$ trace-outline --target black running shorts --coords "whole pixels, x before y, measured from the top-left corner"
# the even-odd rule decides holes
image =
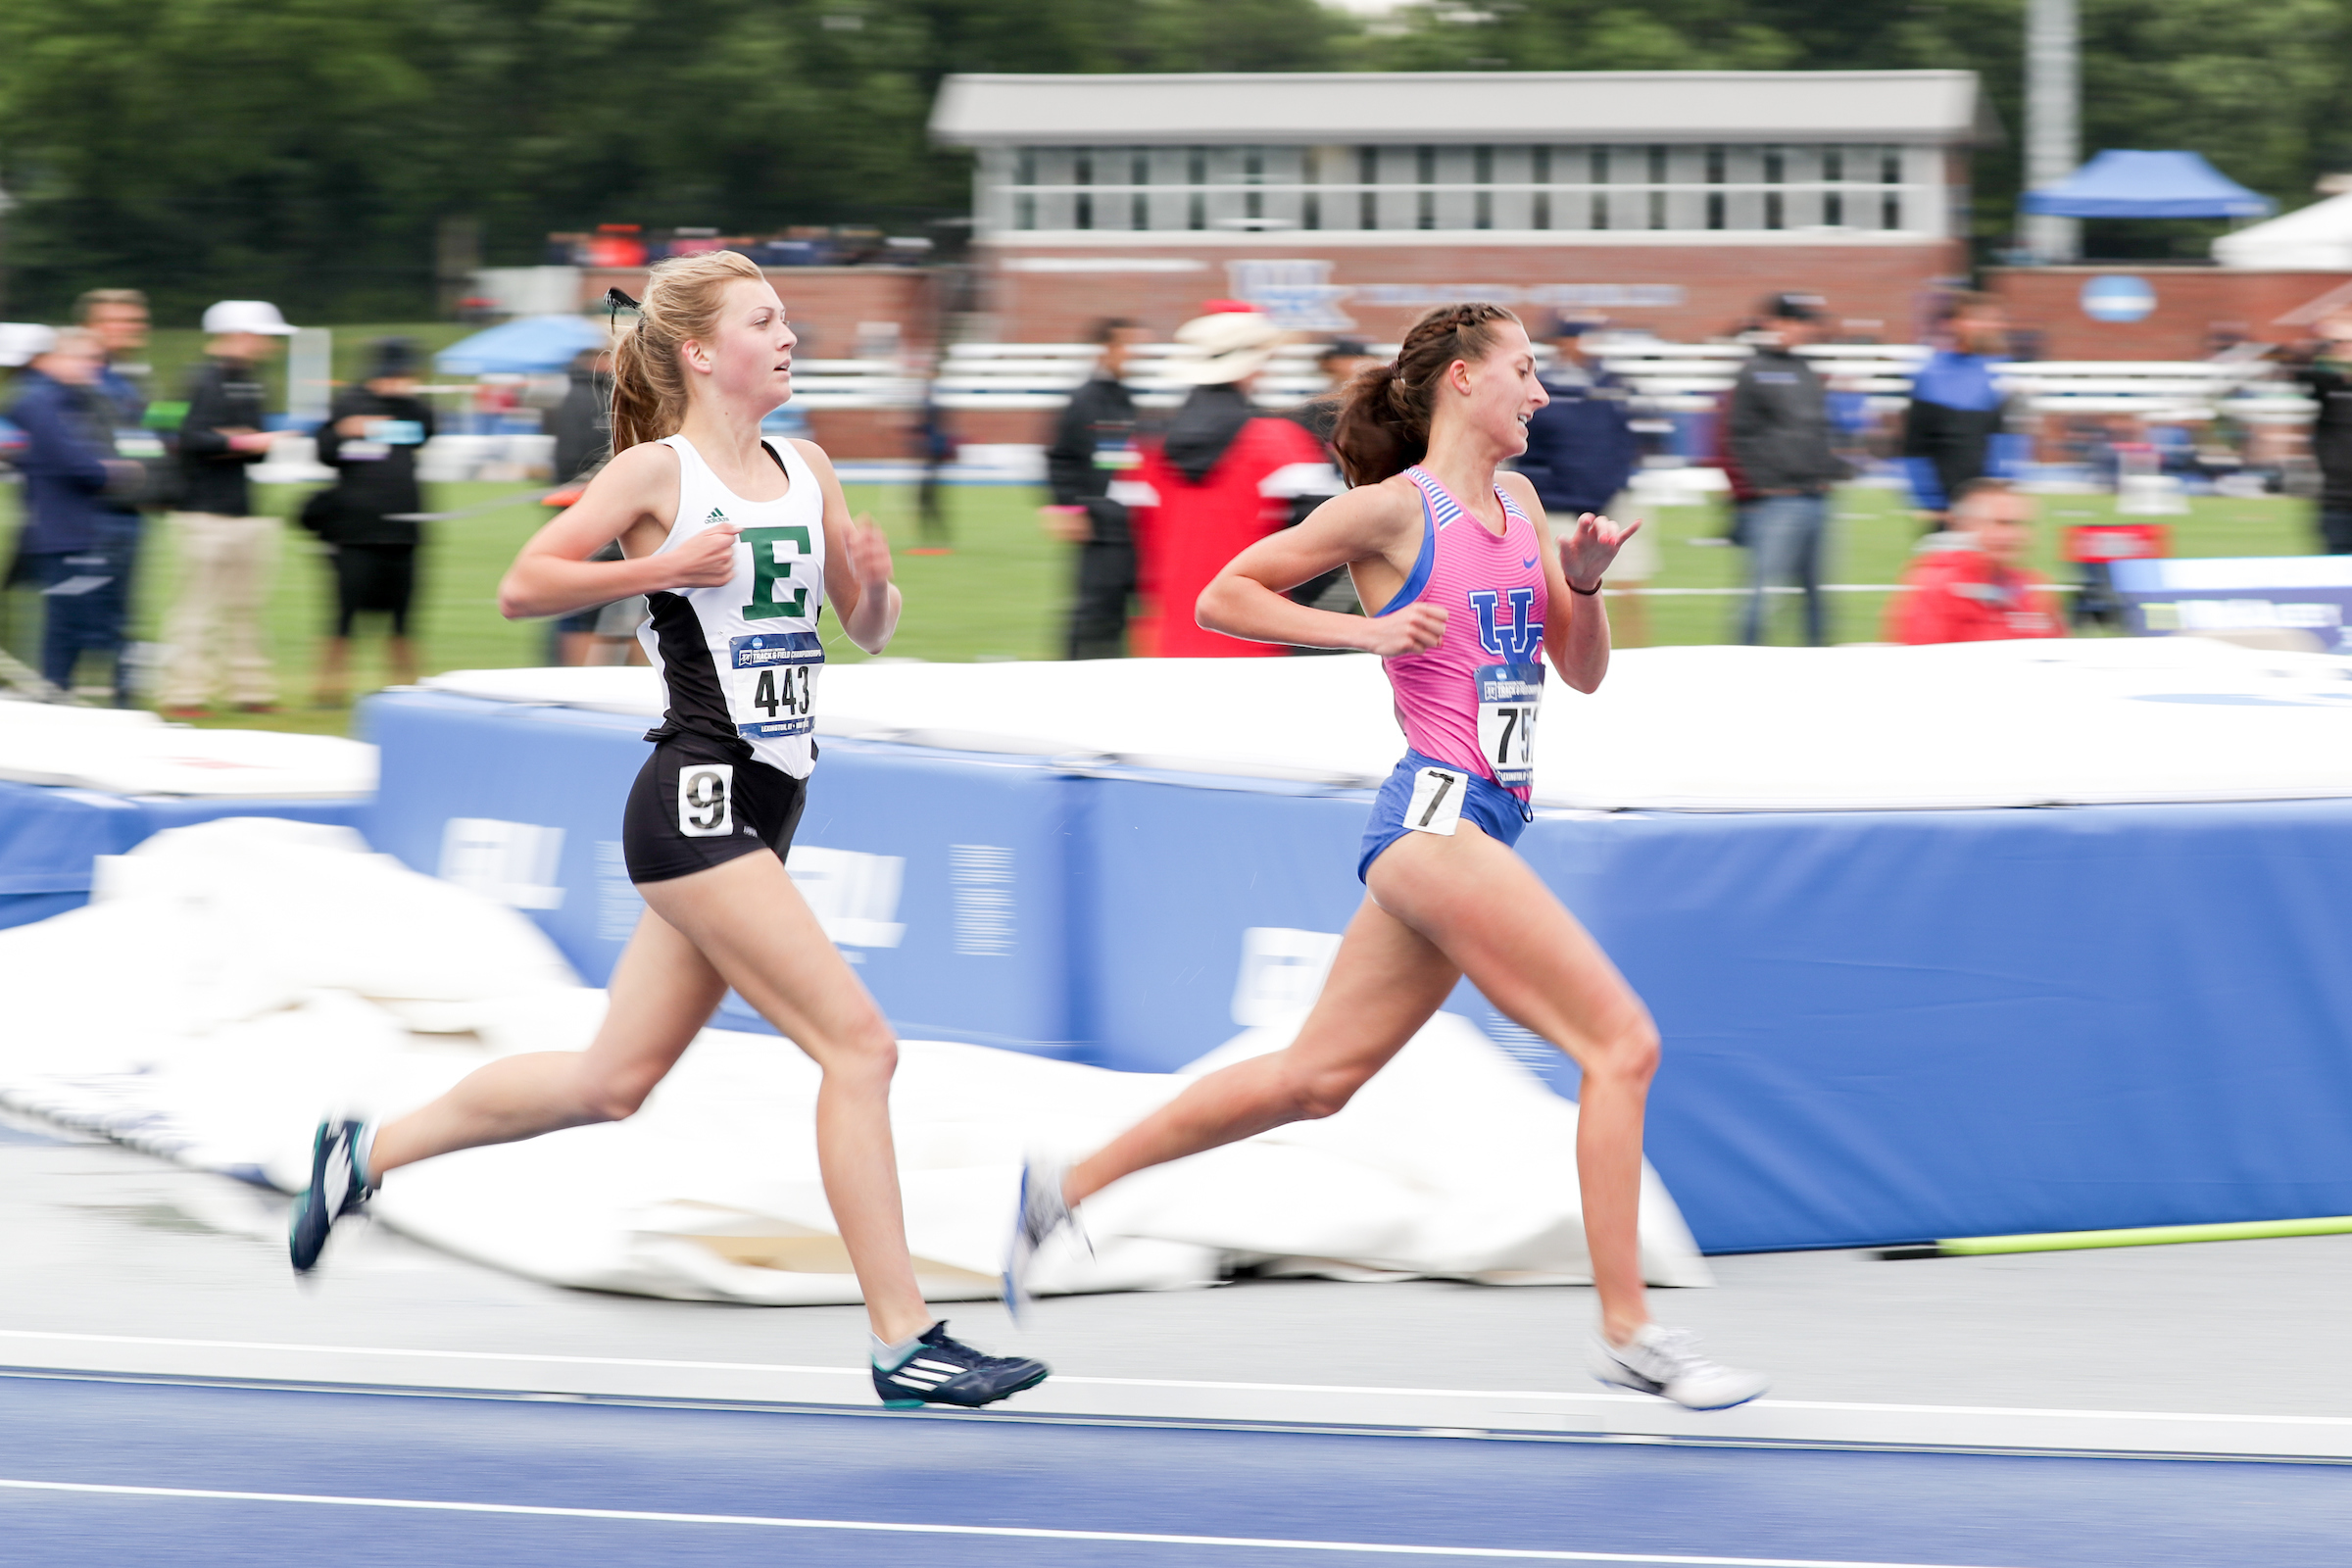
[[[641,884],[669,880],[704,870],[765,848],[784,858],[806,805],[806,782],[765,763],[743,760],[718,742],[691,734],[676,734],[660,741],[635,781],[625,806],[622,838],[624,859],[631,882]]]
[[[382,612],[390,615],[392,636],[407,637],[415,581],[416,547],[411,545],[338,545],[332,553],[337,595],[334,636],[347,638],[352,635],[355,616],[367,612]]]

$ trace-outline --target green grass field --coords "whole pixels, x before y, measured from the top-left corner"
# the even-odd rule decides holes
[[[938,661],[1030,660],[1054,658],[1067,602],[1069,565],[1064,550],[1042,536],[1035,519],[1040,493],[1020,487],[956,487],[946,493],[956,551],[941,557],[899,556],[896,569],[908,609],[891,655]],[[548,662],[545,622],[505,622],[495,610],[495,585],[518,546],[544,518],[544,508],[522,501],[431,526],[416,629],[426,670],[532,665]],[[284,710],[270,715],[221,715],[201,722],[334,733],[348,730],[350,711],[309,708],[313,662],[332,593],[311,537],[289,526],[269,614],[269,635],[284,685]],[[2176,553],[2188,556],[2299,555],[2311,549],[2309,503],[2268,498],[2197,500],[2189,516],[2173,519]],[[1892,583],[1917,534],[1912,518],[1889,492],[1856,489],[1838,497],[1828,579],[1847,583]],[[1743,552],[1700,543],[1721,534],[1723,515],[1714,508],[1678,508],[1649,520],[1659,530],[1666,566],[1651,587],[1731,587],[1741,579]],[[1647,598],[1652,641],[1664,644],[1723,643],[1734,635],[1737,597],[1658,596]],[[135,636],[152,640],[176,575],[167,533],[153,527],[141,567]],[[2065,524],[2113,514],[2112,497],[2044,497],[2040,549],[2043,568],[2064,580],[2054,553],[2057,530]],[[904,552],[915,533],[911,487],[851,486],[851,505],[877,514]],[[1840,642],[1877,638],[1886,602],[1883,594],[1832,595],[1833,636]],[[21,591],[7,595],[0,639],[21,659],[30,659],[37,630],[37,600]],[[522,486],[460,484],[437,487],[429,504],[454,512],[513,494]],[[379,644],[363,636],[354,670],[356,689],[364,692],[384,679]],[[290,486],[263,489],[265,507],[287,516],[306,493]],[[1796,608],[1791,596],[1777,607],[1775,640],[1794,641]],[[15,490],[0,487],[0,532],[14,534]],[[830,631],[830,658],[854,662],[864,657]]]

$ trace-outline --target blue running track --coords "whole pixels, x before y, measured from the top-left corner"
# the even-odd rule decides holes
[[[1486,1560],[1935,1565],[1938,1568],[2340,1567],[2352,1557],[2352,1475],[2343,1466],[1678,1446],[1035,1422],[953,1414],[862,1415],[339,1393],[0,1375],[0,1562],[23,1565],[275,1563],[367,1565],[916,1564],[968,1568],[1208,1564],[1229,1568]]]

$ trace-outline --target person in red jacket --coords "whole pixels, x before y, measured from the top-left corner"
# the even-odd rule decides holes
[[[1132,514],[1139,550],[1139,590],[1148,608],[1131,628],[1131,645],[1138,654],[1160,657],[1280,657],[1286,649],[1201,629],[1193,610],[1200,593],[1237,553],[1291,522],[1293,503],[1302,496],[1336,493],[1343,487],[1320,441],[1295,420],[1257,415],[1250,391],[1286,334],[1264,314],[1245,308],[1215,309],[1177,329],[1175,341],[1192,352],[1170,370],[1195,386],[1156,448],[1149,451],[1137,476],[1157,498]]]
[[[2021,564],[2032,540],[2033,502],[2002,480],[1984,478],[1965,483],[1950,511],[1948,530],[1929,536],[1918,548],[1903,576],[1904,589],[1889,604],[1886,629],[1890,640],[1909,645],[2064,636],[2064,621],[2045,578]]]

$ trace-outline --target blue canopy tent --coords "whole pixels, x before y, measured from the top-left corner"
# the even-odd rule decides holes
[[[2103,151],[2061,182],[2027,192],[2021,205],[2031,215],[2079,219],[2245,219],[2269,217],[2277,208],[2273,201],[2222,175],[2199,154],[2182,151]]]
[[[546,372],[565,368],[580,351],[605,347],[610,340],[606,325],[581,316],[549,315],[519,318],[463,339],[435,355],[436,369],[451,375]]]

